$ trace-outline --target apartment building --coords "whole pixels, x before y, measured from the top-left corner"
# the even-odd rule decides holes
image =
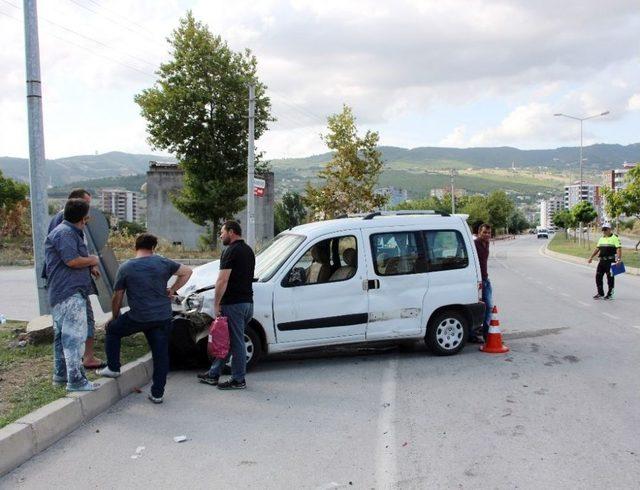
[[[135,192],[123,189],[101,189],[99,192],[99,206],[102,211],[110,214],[119,220],[131,222],[138,222],[140,218],[139,211],[139,195]]]
[[[564,199],[561,197],[552,197],[545,200],[540,201],[540,226],[548,229],[553,227],[553,217],[555,213],[564,209]]]

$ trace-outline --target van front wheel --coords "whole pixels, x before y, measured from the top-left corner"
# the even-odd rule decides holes
[[[426,345],[434,354],[443,356],[456,354],[464,347],[468,334],[468,321],[460,312],[453,310],[446,310],[439,313],[431,319],[428,326],[425,338]]]

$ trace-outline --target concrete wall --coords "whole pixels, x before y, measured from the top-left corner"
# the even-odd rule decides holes
[[[183,187],[183,171],[175,164],[170,164],[150,162],[150,167],[147,173],[147,227],[148,231],[170,242],[181,242],[186,249],[197,249],[200,235],[206,234],[206,228],[194,224],[191,220],[176,209],[170,198],[170,194],[179,190]]]
[[[196,225],[176,209],[170,199],[170,193],[180,190],[183,185],[183,171],[175,164],[150,162],[150,168],[147,174],[147,228],[150,232],[171,242],[181,242],[186,249],[194,249],[198,247],[199,236],[206,232],[205,228]],[[257,244],[264,243],[273,238],[274,226],[274,202],[275,198],[274,181],[274,173],[269,173],[262,177],[267,182],[264,197],[255,197],[256,240]],[[246,209],[233,217],[241,223],[243,234],[246,226]]]

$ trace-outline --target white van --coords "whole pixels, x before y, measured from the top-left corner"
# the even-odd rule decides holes
[[[481,275],[473,239],[464,215],[443,215],[425,212],[372,213],[365,216],[310,223],[282,232],[256,259],[254,290],[254,317],[245,335],[248,365],[254,365],[263,355],[332,345],[395,340],[424,339],[431,350],[440,355],[453,355],[464,348],[470,329],[481,325],[485,308],[481,300]],[[203,352],[206,343],[207,329],[213,315],[214,287],[219,268],[218,260],[196,268],[188,283],[178,292],[179,308],[173,323],[189,331]]]
[[[547,229],[542,227],[538,227],[537,230],[537,237],[538,239],[542,238],[547,239],[549,238],[549,233]]]

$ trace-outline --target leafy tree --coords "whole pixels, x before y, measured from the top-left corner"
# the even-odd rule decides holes
[[[381,207],[387,202],[387,196],[377,194],[373,191],[383,168],[381,153],[377,148],[379,137],[377,132],[367,131],[364,137],[359,137],[357,133],[356,120],[351,108],[344,104],[342,113],[333,115],[328,118],[328,134],[322,137],[329,149],[334,152],[333,158],[317,175],[323,182],[317,189],[307,182],[304,201],[311,210],[315,218],[324,219],[333,218],[341,214],[365,212]]]
[[[432,210],[438,213],[448,213],[451,209],[450,198],[447,202],[436,197],[429,197],[421,199],[413,200],[403,202],[394,207],[395,210]]]
[[[591,224],[597,217],[597,213],[590,202],[586,201],[580,201],[570,210],[575,219],[579,224],[579,229],[580,237],[582,237],[583,230],[583,226]],[[586,239],[589,240],[589,235]]]
[[[518,234],[525,230],[525,229],[529,228],[529,224],[521,210],[514,208],[507,220],[507,231],[510,233]]]
[[[161,64],[157,73],[158,79],[152,88],[145,89],[133,99],[141,107],[141,113],[147,121],[148,140],[153,148],[167,151],[175,155],[184,173],[184,188],[172,198],[177,208],[198,225],[209,225],[214,236],[221,220],[231,216],[245,206],[247,160],[247,123],[248,83],[255,83],[256,103],[255,132],[256,140],[266,131],[270,116],[270,100],[265,94],[266,87],[256,79],[257,61],[249,50],[239,53],[232,51],[220,36],[214,36],[204,24],[197,21],[189,11],[168,39],[172,58],[169,62]],[[257,154],[257,164],[261,157]]]
[[[473,231],[477,232],[479,225],[490,222],[489,213],[487,206],[487,199],[485,196],[478,195],[474,196],[470,196],[461,208],[461,212],[469,215],[467,221]]]
[[[515,207],[513,203],[508,197],[504,191],[493,191],[488,197],[486,203],[488,214],[488,221],[495,229],[506,228],[509,215],[510,215]]]
[[[563,210],[556,212],[553,216],[553,221],[554,225],[565,230],[565,237],[568,237],[568,228],[572,227],[575,220],[574,220],[573,216],[569,210]]]
[[[625,200],[622,192],[617,192],[612,189],[605,188],[603,192],[605,199],[605,210],[608,216],[617,223],[620,215],[624,213],[626,201]]]
[[[30,228],[30,220],[25,218],[25,214],[28,214],[29,204],[27,197],[29,190],[28,185],[4,176],[0,170],[0,238],[7,236],[15,237],[29,234]]]
[[[283,196],[281,202],[276,203],[274,211],[275,231],[276,234],[300,224],[305,220],[307,211],[304,206],[303,199],[301,195],[295,192],[286,192]]]
[[[146,231],[146,227],[140,223],[121,220],[117,225],[117,230],[118,230],[127,234],[133,236],[137,235]]]

